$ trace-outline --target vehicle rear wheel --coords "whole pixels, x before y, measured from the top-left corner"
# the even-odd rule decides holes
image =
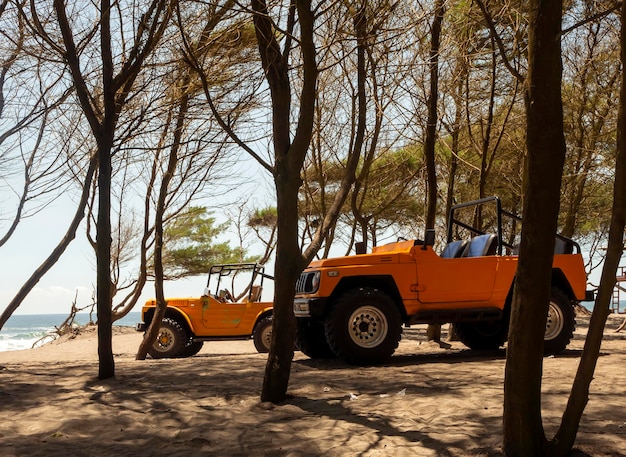
[[[557,354],[565,350],[572,338],[575,328],[575,317],[573,307],[570,301],[563,291],[554,287],[552,289],[546,324],[546,331],[544,337],[544,354],[548,355]]]
[[[325,334],[330,348],[341,359],[350,364],[357,365],[365,365],[381,363],[390,358],[398,346],[401,336],[401,318],[397,306],[389,296],[380,290],[372,288],[360,288],[348,291],[339,297],[327,318],[325,322]]]
[[[193,339],[190,338],[183,350],[179,356],[180,357],[190,357],[195,355],[202,349],[204,342],[202,341],[198,341],[194,342]]]
[[[256,350],[260,353],[265,353],[269,352],[271,342],[272,332],[272,317],[268,316],[260,320],[255,326],[253,332],[253,339]]]
[[[459,322],[454,324],[454,329],[459,340],[465,345],[473,350],[496,350],[504,344],[508,336],[508,315],[505,318],[494,321],[470,322]]]
[[[170,318],[164,318],[162,322],[155,342],[149,350],[151,357],[156,359],[163,358],[172,358],[181,356],[189,339],[189,336],[181,324],[174,319]]]
[[[311,359],[327,359],[336,357],[327,342],[323,323],[308,319],[298,319],[297,328],[296,345],[296,349],[300,351]]]

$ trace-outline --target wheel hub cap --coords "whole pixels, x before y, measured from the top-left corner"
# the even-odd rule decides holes
[[[558,306],[551,302],[550,301],[549,307],[546,325],[546,330],[544,340],[551,340],[557,337],[561,332],[563,328],[564,324],[564,318],[563,314],[561,310]]]
[[[384,314],[380,312],[377,308],[369,306],[364,306],[355,310],[352,314],[348,322],[348,329],[351,340],[357,345],[364,348],[372,348],[381,344],[384,340],[388,331],[388,325],[387,320]]]
[[[269,348],[271,344],[272,331],[271,326],[263,335],[263,341],[266,347]]]
[[[171,345],[172,341],[173,340],[172,335],[165,331],[162,331],[159,335],[157,339],[157,344],[158,348],[162,350],[165,349]]]

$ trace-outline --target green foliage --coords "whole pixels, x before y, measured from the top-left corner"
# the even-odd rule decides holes
[[[499,196],[503,203],[503,207],[516,211],[521,209],[520,203],[522,196],[524,157],[524,149],[519,146],[524,144],[525,132],[525,125],[517,120],[522,117],[521,108],[517,106],[513,108],[512,120],[506,120],[508,106],[501,105],[495,110],[491,127],[498,132],[504,128],[507,133],[500,138],[492,138],[488,151],[484,178],[484,196]],[[481,170],[482,152],[480,148],[482,138],[477,134],[473,139],[468,132],[480,132],[483,128],[479,122],[475,122],[470,129],[465,128],[460,131],[458,151],[456,151],[458,167],[455,174],[454,202],[458,203],[479,198],[479,190],[481,178]],[[453,141],[448,137],[444,139],[438,147],[437,154],[444,160],[439,160],[447,165],[453,152],[446,145]],[[442,182],[447,181],[449,170],[443,166],[438,169]]]
[[[250,227],[257,228],[263,227],[266,228],[272,228],[276,226],[277,220],[277,211],[276,207],[267,207],[260,209],[255,209],[253,213],[249,216],[248,220],[248,224]]]
[[[416,224],[424,212],[422,195],[424,186],[422,178],[423,156],[421,148],[416,146],[409,146],[395,150],[381,150],[365,171],[363,160],[357,171],[360,181],[358,195],[352,195],[345,201],[339,227],[354,229],[356,216],[355,210],[363,220],[367,220],[368,232],[373,233],[382,232],[391,227],[398,229]],[[300,207],[303,218],[307,218],[313,223],[323,217],[324,211],[334,199],[345,171],[344,165],[333,159],[311,164],[305,171],[305,185],[302,190]],[[351,207],[351,200],[356,201],[356,208]]]
[[[242,247],[231,248],[228,242],[215,243],[215,239],[225,231],[228,225],[227,223],[216,225],[215,218],[211,217],[206,208],[198,207],[191,207],[186,211],[179,214],[167,224],[164,236],[163,263],[166,276],[169,279],[179,278],[206,273],[212,264],[225,263],[233,263],[245,261],[254,261],[254,258],[244,258],[245,253]]]
[[[367,191],[362,195],[361,212],[367,215],[374,215],[379,224],[388,225],[396,224],[403,226],[422,217],[424,212],[423,201],[424,184],[421,175],[421,171],[423,167],[423,154],[421,148],[416,146],[409,146],[398,150],[385,152],[373,163],[368,175]]]

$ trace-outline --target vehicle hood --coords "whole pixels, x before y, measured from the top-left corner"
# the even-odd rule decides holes
[[[407,241],[397,242],[375,247],[372,253],[322,259],[311,262],[308,267],[309,269],[349,266],[378,265],[411,261],[414,255],[415,243],[412,239]]]

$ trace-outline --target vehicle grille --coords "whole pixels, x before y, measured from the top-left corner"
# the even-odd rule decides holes
[[[317,284],[314,288],[313,280],[317,272],[303,272],[300,276],[296,283],[296,294],[307,294],[314,293],[317,289]]]

